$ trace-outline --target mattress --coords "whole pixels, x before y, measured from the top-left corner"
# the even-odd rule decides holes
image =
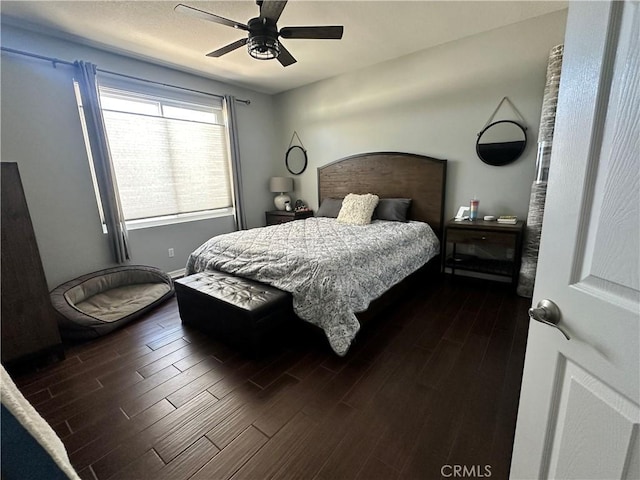
[[[271,226],[240,231],[213,237],[195,250],[189,257],[186,268],[187,275],[207,270],[219,270],[268,284],[292,294],[294,311],[298,317],[323,329],[332,348],[339,355],[346,354],[360,327],[355,313],[365,311],[373,300],[425,264],[439,253],[440,242],[428,224],[420,222],[395,222],[376,220],[369,225],[359,226],[343,224],[332,218],[316,217]]]

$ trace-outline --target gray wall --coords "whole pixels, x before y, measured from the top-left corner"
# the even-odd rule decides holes
[[[50,288],[79,275],[113,265],[106,237],[102,232],[72,85],[73,68],[62,64],[54,68],[47,62],[3,53],[1,75],[1,161],[18,163],[48,283]],[[24,30],[14,26],[2,25],[2,46],[72,61],[78,59],[94,62],[100,68],[218,94],[229,94],[252,101],[250,106],[238,104],[238,120],[247,220],[250,227],[264,225],[264,210],[272,208],[272,196],[267,187],[268,178],[275,174],[276,166],[266,159],[274,149],[273,102],[270,96],[85,46]],[[167,272],[183,268],[189,253],[212,236],[234,230],[232,217],[213,219],[130,231],[132,262],[156,266]],[[168,258],[168,248],[175,248],[175,257]]]
[[[294,129],[299,133],[309,155],[309,167],[304,174],[295,178],[296,196],[317,209],[316,168],[341,157],[368,151],[405,151],[449,159],[446,214],[452,217],[458,207],[477,194],[481,214],[515,214],[525,219],[534,170],[536,141],[549,48],[562,42],[566,13],[559,12],[457,41],[304,87],[274,97],[3,24],[1,45],[67,60],[83,59],[97,64],[100,68],[219,94],[231,94],[252,100],[251,106],[237,105],[247,220],[250,227],[264,225],[264,211],[272,208],[272,194],[267,191],[268,177],[277,174],[287,175],[283,159]],[[2,161],[18,162],[49,286],[55,286],[78,275],[112,265],[108,245],[100,224],[71,82],[72,68],[3,53],[1,77]],[[230,217],[130,231],[132,262],[156,266],[168,272],[184,267],[188,253],[210,237],[234,229]],[[508,95],[524,116],[528,127],[529,144],[523,157],[510,166],[492,167],[481,162],[475,155],[476,136],[502,97]],[[511,110],[503,107],[496,118],[515,118]],[[168,258],[167,248],[175,248],[175,258]]]
[[[280,126],[279,151],[285,151],[295,129],[308,151],[309,167],[296,181],[296,195],[317,209],[317,167],[352,154],[376,151],[396,151],[417,153],[449,160],[445,215],[453,217],[459,205],[467,205],[474,194],[480,201],[480,215],[501,215],[514,214],[526,220],[530,190],[534,175],[537,137],[548,55],[551,47],[563,42],[566,11],[561,11],[429,49],[278,95],[276,105]],[[524,155],[514,163],[501,167],[488,166],[479,160],[475,152],[476,136],[504,96],[508,96],[525,118],[529,142]],[[494,119],[516,119],[516,114],[504,104]],[[279,167],[282,174],[287,173],[282,162]]]

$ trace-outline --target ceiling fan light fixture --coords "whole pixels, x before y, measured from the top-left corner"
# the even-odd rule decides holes
[[[280,45],[277,39],[273,37],[260,35],[250,36],[247,45],[249,54],[254,58],[261,60],[268,60],[277,58],[280,53]]]
[[[246,25],[184,4],[179,4],[175,7],[176,11],[194,16],[216,23],[232,27],[239,30],[244,30],[248,32],[247,38],[240,39],[206,54],[209,57],[218,58],[246,45],[249,55],[253,58],[261,60],[277,59],[282,66],[287,67],[297,62],[291,53],[279,41],[280,37],[290,39],[341,39],[343,34],[344,26],[324,26],[286,27],[280,30],[277,26],[277,22],[288,0],[255,0],[260,9],[260,15],[249,20]]]

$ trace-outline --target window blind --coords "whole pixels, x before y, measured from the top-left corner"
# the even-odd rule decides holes
[[[103,87],[100,93],[109,146],[116,175],[123,212],[126,220],[134,220],[207,211],[232,207],[232,191],[230,179],[230,167],[226,126],[217,120],[222,117],[221,111],[210,105],[201,105],[168,99],[153,98]]]

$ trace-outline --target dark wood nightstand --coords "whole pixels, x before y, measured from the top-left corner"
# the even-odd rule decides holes
[[[314,215],[312,210],[306,211],[283,211],[278,210],[274,211],[270,211],[266,212],[266,222],[267,226],[272,225],[303,219],[310,217]]]
[[[452,244],[452,253],[444,255],[443,270],[446,266],[451,269],[451,274],[455,275],[456,270],[470,271],[506,277],[510,277],[513,287],[517,285],[521,260],[523,235],[525,225],[525,221],[518,221],[515,225],[501,224],[495,221],[486,221],[482,220],[457,222],[451,219],[445,226],[444,239],[444,250],[446,254],[448,243]],[[510,258],[504,260],[478,257],[474,255],[465,255],[457,253],[457,244],[473,245],[477,246],[490,245],[501,247],[505,249],[510,249],[513,253]]]

